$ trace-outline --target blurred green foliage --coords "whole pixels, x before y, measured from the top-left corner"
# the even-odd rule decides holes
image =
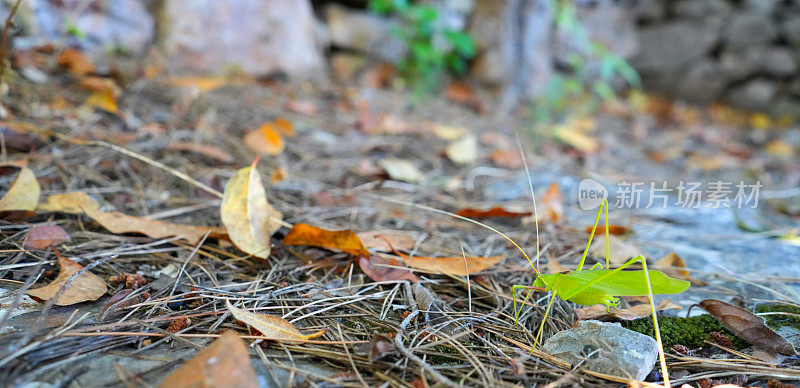
[[[566,57],[567,69],[551,78],[542,96],[533,103],[533,114],[536,122],[544,124],[561,123],[572,117],[581,117],[592,113],[604,103],[617,97],[612,84],[615,78],[620,77],[630,86],[636,88],[640,86],[640,80],[638,75],[625,59],[611,52],[601,44],[590,40],[587,31],[577,18],[574,0],[553,0],[556,28],[571,41],[573,49]]]
[[[408,46],[407,56],[397,65],[404,79],[416,93],[429,93],[439,88],[445,74],[461,75],[467,71],[469,60],[474,57],[476,51],[474,41],[466,32],[442,28],[438,22],[439,16],[436,9],[431,6],[417,3],[410,0],[370,0],[368,5],[370,10],[382,15],[393,15],[399,19],[400,25],[392,31]]]

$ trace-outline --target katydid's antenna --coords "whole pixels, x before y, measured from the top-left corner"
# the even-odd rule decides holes
[[[532,201],[533,210],[535,221],[536,243],[536,268],[537,276],[539,272],[540,244],[538,215],[535,198],[535,194],[533,186],[531,174],[528,165],[524,151],[518,134],[515,132],[515,137],[517,144],[523,163],[527,177]]]

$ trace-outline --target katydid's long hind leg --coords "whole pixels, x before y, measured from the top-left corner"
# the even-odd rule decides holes
[[[551,298],[548,304],[548,306],[542,319],[532,348],[531,347],[531,352],[534,351],[541,337],[543,330],[543,328],[550,311],[557,294],[557,291],[554,290]]]
[[[594,236],[602,213],[605,212],[605,232],[606,242],[605,247],[606,269],[609,269],[609,242],[610,242],[608,222],[609,222],[608,209],[608,204],[607,199],[603,198],[597,213],[586,247],[578,264],[577,271],[581,271],[588,253],[590,246]]]

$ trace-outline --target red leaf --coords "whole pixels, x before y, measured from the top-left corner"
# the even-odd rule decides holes
[[[474,219],[494,217],[503,217],[507,218],[528,216],[532,214],[531,212],[515,212],[509,211],[499,206],[484,211],[482,210],[478,210],[471,208],[467,208],[459,211],[454,214],[461,216]]]
[[[397,281],[408,280],[413,282],[417,282],[418,278],[408,270],[392,267],[398,267],[403,266],[395,260],[390,260],[377,256],[373,256],[368,259],[362,256],[359,260],[359,264],[362,271],[373,280],[378,282],[391,281]]]
[[[65,242],[71,241],[70,237],[64,229],[55,225],[40,225],[29,230],[25,237],[23,247],[30,249],[45,249],[50,246],[55,246]]]

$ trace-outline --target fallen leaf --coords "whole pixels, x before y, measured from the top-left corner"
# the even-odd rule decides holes
[[[498,206],[492,208],[488,210],[479,210],[471,208],[463,209],[454,214],[464,217],[474,219],[497,217],[508,218],[529,216],[533,213],[529,212],[520,212],[508,211],[502,207]]]
[[[557,183],[553,182],[548,188],[546,192],[539,202],[541,207],[538,211],[550,222],[555,223],[560,221],[564,212],[564,201],[562,192]]]
[[[757,316],[746,310],[718,300],[712,299],[707,299],[699,302],[699,306],[708,312],[724,326],[759,350],[774,353],[791,356],[797,354],[792,344],[766,326],[763,318]]]
[[[166,378],[158,387],[165,388],[227,387],[255,388],[259,386],[257,376],[251,364],[246,344],[233,330],[227,330],[219,338]]]
[[[26,167],[21,167],[17,177],[12,181],[8,190],[0,200],[0,218],[7,219],[23,219],[28,217],[38,204],[41,188],[32,170]]]
[[[275,130],[270,123],[266,123],[257,129],[246,133],[243,139],[246,146],[252,151],[261,155],[277,155],[281,153],[285,146],[283,138],[280,133]]]
[[[788,158],[792,156],[794,152],[792,145],[791,145],[784,141],[780,140],[774,140],[767,143],[764,147],[765,151],[769,154],[773,156],[784,158]]]
[[[651,308],[648,302],[647,304],[641,304],[625,309],[608,310],[607,306],[601,304],[577,308],[575,310],[579,320],[591,319],[602,316],[610,315],[623,320],[632,320],[649,316],[651,315]],[[656,311],[671,309],[676,310],[681,309],[681,306],[676,304],[668,299],[666,299],[655,306]]]
[[[259,331],[262,335],[268,339],[282,342],[283,343],[299,343],[303,341],[318,337],[324,334],[327,331],[324,329],[312,334],[304,335],[293,325],[283,318],[266,314],[255,313],[235,307],[226,298],[226,308],[230,311],[234,318],[246,324]]]
[[[672,252],[661,258],[655,261],[652,265],[653,269],[658,269],[671,277],[689,281],[694,285],[703,287],[709,284],[704,281],[692,278],[686,269],[686,265],[684,260],[674,252]]]
[[[233,162],[233,157],[227,152],[215,146],[211,145],[186,142],[174,142],[167,145],[166,149],[170,150],[185,151],[199,154],[224,163],[229,163]]]
[[[394,348],[394,341],[390,338],[384,335],[380,334],[374,334],[370,342],[369,347],[369,361],[372,362],[381,358],[392,351]]]
[[[456,164],[468,164],[473,162],[478,158],[477,137],[470,134],[452,142],[448,146],[445,151],[448,158]]]
[[[210,91],[225,85],[227,82],[225,79],[217,77],[190,77],[175,77],[168,79],[168,83],[174,86],[181,87],[188,87],[195,88],[201,91]]]
[[[594,128],[594,123],[590,117],[585,119],[574,119],[565,124],[556,126],[554,130],[554,136],[559,140],[585,153],[594,153],[599,149],[600,145],[595,139],[586,133]]]
[[[509,169],[517,170],[524,167],[523,159],[518,150],[510,149],[506,150],[495,150],[490,153],[490,158],[495,165]]]
[[[76,214],[84,213],[84,208],[91,208],[98,209],[99,207],[96,201],[87,194],[83,192],[71,192],[65,193],[53,194],[47,197],[45,201],[38,206],[35,210],[42,212],[60,212]]]
[[[256,168],[257,158],[251,166],[240,169],[230,180],[226,185],[220,209],[221,218],[233,243],[241,250],[256,257],[267,258],[270,252],[270,236],[279,229],[283,215],[268,203],[265,190]]]
[[[618,265],[622,265],[631,258],[639,255],[643,251],[639,247],[616,236],[610,234],[609,239],[609,261],[613,264]],[[590,250],[591,255],[604,262],[606,254],[606,244],[604,236],[595,236],[591,245]]]
[[[28,249],[39,249],[41,250],[51,246],[55,246],[65,242],[71,241],[70,237],[64,229],[56,225],[39,225],[29,230],[26,235],[23,246]]]
[[[287,103],[286,106],[287,110],[291,111],[291,112],[308,116],[314,116],[318,113],[318,109],[316,105],[311,101],[300,101],[294,100]]]
[[[436,123],[429,123],[428,125],[430,126],[434,134],[441,139],[451,141],[455,140],[463,136],[468,131],[462,127],[456,127],[448,126]]]
[[[369,253],[360,240],[356,233],[351,230],[344,230],[332,231],[319,228],[303,223],[295,224],[284,239],[284,245],[306,245],[320,247],[327,249],[338,250],[352,255],[358,257],[368,257]]]
[[[85,55],[75,49],[69,48],[62,52],[58,59],[58,65],[64,68],[74,75],[74,76],[81,77],[95,72],[95,67]]]
[[[379,256],[374,255],[368,258],[364,257],[359,258],[359,265],[362,271],[373,280],[377,282],[401,281],[406,280],[413,282],[417,282],[418,278],[408,269],[397,268],[402,266],[402,264],[393,259],[389,260]]]
[[[72,280],[74,276],[80,272],[84,267],[69,259],[58,256],[58,259],[61,269],[55,280],[47,285],[36,289],[28,290],[27,294],[35,298],[45,301],[52,299],[59,293],[62,287],[73,280],[55,303],[56,305],[63,306],[70,305],[86,301],[92,301],[97,299],[104,295],[107,289],[105,283],[98,277],[87,271],[82,273]]]
[[[98,203],[86,193],[76,192],[50,195],[44,203],[35,210],[47,212],[62,212],[78,214],[84,213],[106,229],[115,234],[130,233],[140,233],[156,239],[161,238],[179,236],[194,244],[198,243],[208,232],[210,237],[224,237],[227,233],[223,228],[172,223],[164,221],[147,219],[129,215],[119,212],[100,212]]]
[[[91,93],[89,97],[85,101],[84,105],[89,107],[101,109],[113,113],[118,113],[118,107],[114,97],[111,93],[104,91],[96,91]]]
[[[748,121],[750,125],[754,128],[763,130],[767,129],[772,125],[772,121],[769,115],[762,113],[754,113],[749,116]]]
[[[609,234],[614,235],[623,235],[629,232],[631,228],[618,225],[610,224],[608,227]],[[605,234],[606,230],[606,225],[600,223],[595,230],[595,236],[599,236]],[[591,234],[593,226],[589,226],[585,229],[586,233]]]
[[[113,96],[119,96],[120,92],[120,88],[116,84],[113,79],[101,77],[89,76],[90,77],[85,77],[80,80],[80,86],[83,88],[93,92],[99,92],[106,93]]]
[[[404,181],[410,183],[418,183],[424,179],[424,174],[410,161],[402,159],[391,158],[378,161],[378,165],[385,170],[390,177],[395,180]]]
[[[399,253],[404,264],[421,272],[442,274],[458,276],[465,276],[468,268],[469,274],[480,272],[485,270],[500,262],[504,256],[484,257],[411,257],[405,254]]]
[[[392,246],[401,250],[411,250],[415,246],[416,240],[415,234],[411,232],[391,230],[373,230],[375,231],[360,232],[356,234],[366,249],[374,249],[383,252],[392,252]]]
[[[281,182],[287,179],[287,171],[283,167],[279,167],[273,171],[270,175],[270,182],[274,184],[277,183]]]

